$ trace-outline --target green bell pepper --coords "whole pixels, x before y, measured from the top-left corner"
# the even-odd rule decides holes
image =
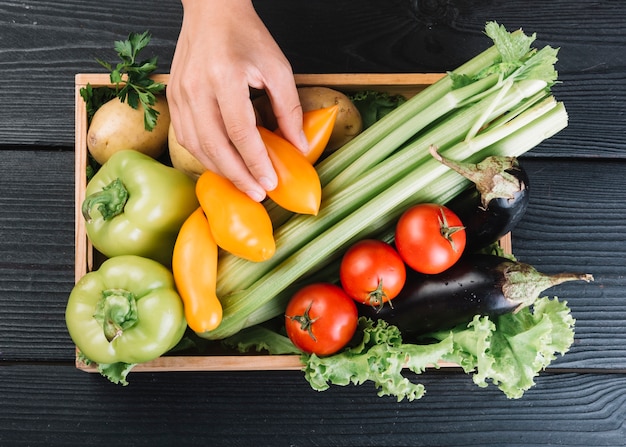
[[[70,336],[83,356],[96,363],[105,364],[123,363],[130,364],[142,363],[157,358],[174,347],[182,338],[187,326],[184,316],[183,303],[176,290],[172,274],[165,266],[151,259],[128,255],[111,258],[103,263],[98,270],[87,273],[76,284],[70,294],[65,313],[66,323]]]
[[[195,193],[195,182],[181,172],[137,151],[128,150],[115,153],[99,170],[88,183],[86,190],[86,197],[82,205],[82,212],[85,218],[87,235],[95,248],[109,258],[115,256],[132,254],[157,260],[167,266],[171,265],[172,253],[178,231],[186,219],[199,205]]]

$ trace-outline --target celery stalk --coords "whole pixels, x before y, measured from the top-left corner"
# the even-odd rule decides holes
[[[449,112],[455,109],[480,100],[501,82],[501,75],[493,74],[460,88],[453,89],[452,76],[476,76],[484,67],[499,62],[499,54],[493,46],[408,100],[403,106],[392,111],[380,120],[333,153],[316,167],[322,186],[332,182],[334,187],[338,188],[355,175],[368,169],[384,159],[418,132]],[[293,214],[270,201],[266,206],[275,227],[282,225]]]
[[[246,327],[262,322],[284,311],[283,303],[274,298],[306,274],[319,268],[339,250],[358,237],[364,237],[363,231],[380,224],[380,220],[396,213],[409,203],[444,199],[446,192],[452,196],[466,187],[467,180],[430,157],[425,162],[379,194],[375,196],[364,206],[351,213],[349,218],[343,219],[311,240],[276,267],[271,274],[264,276],[246,289],[223,298],[224,319],[216,330],[200,335],[212,339],[220,339],[231,335]],[[567,125],[567,115],[562,105],[551,100],[541,102],[538,106],[510,120],[507,125],[488,130],[471,141],[463,141],[445,150],[447,158],[462,160],[473,160],[494,154],[513,156],[518,156],[531,149],[544,138],[558,132]]]
[[[218,268],[218,291],[224,310],[223,322],[216,330],[198,335],[211,339],[222,339],[242,329],[281,314],[287,299],[301,280],[324,277],[324,270],[355,240],[384,232],[408,206],[414,203],[431,201],[444,204],[468,186],[468,180],[432,158],[428,152],[429,145],[437,145],[441,153],[452,159],[477,162],[490,155],[519,156],[567,126],[567,114],[564,107],[550,96],[550,86],[556,81],[556,50],[549,47],[536,51],[529,48],[535,36],[525,36],[522,32],[508,33],[496,23],[486,25],[486,32],[494,41],[494,46],[416,95],[321,163],[317,168],[324,185],[322,206],[317,216],[294,216],[274,231],[278,248],[273,258],[262,263],[252,263],[227,255],[221,257]]]
[[[396,109],[320,163],[317,167],[322,187],[340,175],[341,179],[333,182],[333,187],[339,188],[356,173],[367,170],[413,136],[417,132],[449,111],[476,101],[500,86],[507,72],[511,81],[528,78],[534,76],[539,79],[550,79],[557,76],[552,67],[545,69],[546,65],[553,64],[551,49],[541,51],[548,54],[534,55],[529,46],[535,40],[534,36],[525,36],[521,30],[510,33],[492,21],[485,27],[486,33],[494,40],[494,45],[481,53],[407,101],[401,108]],[[282,225],[292,214],[270,202],[268,206],[268,211],[275,227]],[[470,84],[460,87],[455,85],[461,78],[473,80]],[[545,68],[542,72],[532,71],[536,66]],[[516,68],[510,73],[511,67]]]
[[[478,161],[490,155],[518,156],[533,148],[544,140],[554,135],[567,126],[568,122],[568,116],[563,103],[554,102],[554,98],[549,98],[540,105],[537,109],[530,112],[536,119],[529,121],[530,116],[525,114],[515,126],[519,129],[511,133],[501,130],[495,131],[484,139],[482,145],[490,144],[474,156]],[[348,247],[353,241],[365,238],[378,231],[386,225],[395,222],[397,218],[407,207],[420,202],[434,202],[444,204],[464,190],[469,184],[468,180],[449,169],[434,182],[423,188],[386,215],[383,219],[369,226],[341,246],[338,250]],[[250,314],[248,324],[253,325],[267,320],[281,314],[284,310],[284,306],[291,295],[289,290],[285,293],[278,293],[276,300],[270,300]],[[461,145],[468,145],[464,141]],[[450,156],[451,151],[445,155]]]
[[[413,136],[437,120],[453,110],[469,103],[478,101],[498,83],[499,75],[492,75],[464,87],[449,92],[433,103],[425,107],[398,125],[382,139],[373,144],[368,140],[367,153],[353,159],[350,165],[346,166],[342,171],[327,181],[328,171],[324,171],[320,166],[320,178],[328,191],[339,189],[349,181],[382,161]],[[351,148],[347,145],[347,151]],[[351,156],[356,155],[352,152]]]
[[[342,172],[356,160],[368,152],[371,146],[379,142],[390,135],[390,142],[398,127],[443,97],[453,89],[453,80],[450,75],[446,75],[438,81],[423,90],[398,108],[394,110],[377,122],[375,126],[371,126],[320,163],[317,168],[323,186]],[[500,53],[494,45],[451,72],[456,75],[472,77],[477,75],[487,67],[497,64],[501,59]],[[399,134],[398,139],[403,140],[407,136]]]
[[[217,296],[224,297],[233,292],[249,286],[263,275],[275,268],[291,254],[314,236],[363,205],[373,196],[382,192],[397,180],[419,166],[430,157],[426,149],[432,144],[436,144],[441,150],[464,139],[478,117],[487,110],[491,111],[490,118],[495,118],[510,110],[525,99],[543,91],[546,85],[544,81],[521,81],[514,84],[501,99],[499,91],[495,91],[475,104],[460,110],[446,120],[407,145],[399,151],[350,183],[329,183],[322,191],[323,202],[317,217],[297,215],[275,230],[276,251],[272,258],[262,263],[252,263],[232,255],[225,255],[220,261],[218,268]]]

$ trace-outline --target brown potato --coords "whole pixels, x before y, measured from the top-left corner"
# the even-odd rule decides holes
[[[197,180],[199,177],[206,169],[202,163],[184,147],[178,142],[172,123],[170,123],[168,133],[168,143],[170,159],[173,167],[188,175],[191,179]],[[261,125],[260,117],[258,111],[254,108],[255,114],[258,125]]]
[[[155,128],[151,131],[144,130],[144,112],[142,106],[135,109],[115,98],[102,105],[94,115],[88,130],[87,145],[90,153],[98,163],[103,164],[109,159],[112,154],[120,150],[130,149],[139,151],[154,158],[160,157],[167,147],[167,137],[170,120],[169,108],[165,96],[158,96],[157,101],[153,107],[159,112]]]
[[[303,111],[315,110],[332,106],[336,104],[340,106],[337,116],[335,125],[326,149],[327,152],[332,152],[345,144],[357,135],[362,131],[362,121],[361,116],[358,110],[346,95],[336,90],[325,87],[300,87],[298,91]]]
[[[356,107],[344,93],[338,91],[327,87],[317,86],[299,87],[298,92],[301,104],[304,112],[332,106],[336,104],[340,106],[336,120],[335,126],[327,147],[326,152],[332,152],[345,144],[361,132],[363,127],[361,115]],[[254,99],[254,104],[267,128],[273,130],[278,126],[268,97],[264,95]]]
[[[197,180],[206,169],[202,163],[184,147],[177,140],[173,126],[170,122],[168,136],[168,143],[170,159],[173,167],[181,171],[194,180]]]

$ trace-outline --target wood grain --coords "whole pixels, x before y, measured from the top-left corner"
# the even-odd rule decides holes
[[[487,19],[537,34],[539,44],[560,47],[558,69],[563,83],[554,87],[555,96],[564,102],[571,118],[569,127],[522,158],[531,178],[531,202],[526,216],[513,235],[513,252],[521,259],[549,273],[574,269],[595,275],[595,283],[566,283],[545,292],[568,301],[576,321],[576,338],[571,350],[536,378],[536,385],[519,400],[508,400],[496,387],[478,388],[468,375],[453,370],[431,371],[411,379],[425,383],[427,395],[413,403],[377,396],[371,385],[334,387],[322,393],[313,391],[298,371],[185,372],[133,373],[129,387],[115,386],[96,374],[89,374],[74,368],[74,348],[64,325],[65,302],[74,282],[74,74],[99,70],[95,57],[114,61],[113,43],[133,31],[152,31],[151,53],[159,57],[161,73],[168,72],[183,13],[179,0],[153,2],[54,0],[0,1],[0,151],[0,428],[0,445],[102,445],[114,442],[130,445],[182,445],[475,446],[625,446],[626,380],[626,223],[626,137],[624,122],[626,107],[626,10],[621,2],[458,0],[254,0],[255,6],[298,73],[406,73],[441,72],[454,68],[490,44],[482,32]]]
[[[65,151],[7,151],[1,152],[0,165],[0,316],[0,360],[20,360],[29,359],[52,360],[67,359],[70,354],[70,342],[64,322],[64,310],[69,290],[73,285],[74,255],[74,216],[73,153]]]
[[[622,368],[626,350],[626,314],[624,295],[626,288],[624,270],[626,255],[626,224],[623,218],[626,214],[626,192],[622,186],[626,172],[626,164],[621,160],[595,160],[593,164],[577,159],[552,160],[548,163],[534,159],[525,159],[522,164],[528,171],[530,182],[530,203],[527,213],[513,234],[513,251],[519,259],[531,263],[544,272],[575,271],[594,274],[594,283],[569,283],[553,288],[549,292],[568,302],[576,319],[576,340],[572,351],[554,364],[580,367],[611,367]]]
[[[309,446],[493,446],[512,445],[545,446],[552,445],[607,446],[623,445],[626,377],[613,374],[547,374],[537,379],[537,385],[520,400],[509,400],[495,387],[477,388],[466,375],[451,373],[429,373],[419,377],[428,392],[420,401],[398,403],[391,397],[377,397],[372,387],[334,387],[322,393],[310,389],[299,372],[233,373],[171,373],[134,375],[128,388],[105,383],[101,377],[58,365],[0,367],[0,392],[5,403],[0,411],[0,445],[101,445],[115,443],[137,446],[200,444],[204,445]]]
[[[626,215],[623,178],[626,167],[616,160],[598,161],[592,164],[579,160],[525,159],[523,165],[528,167],[531,184],[531,201],[527,214],[513,234],[513,251],[519,258],[548,273],[570,270],[594,274],[596,281],[590,284],[580,283],[563,284],[548,292],[568,301],[577,320],[575,344],[569,353],[554,363],[559,366],[587,368],[611,368],[626,369],[626,302],[623,298],[626,282],[623,272],[623,260],[626,256],[625,225],[621,216]],[[0,250],[3,256],[0,265],[0,309],[9,316],[0,320],[0,354],[4,360],[34,360],[50,359],[73,361],[73,346],[66,333],[63,317],[64,305],[73,284],[73,161],[73,153],[62,151],[4,151],[0,167]],[[33,324],[47,336],[43,339],[31,329]]]
[[[561,49],[558,67],[564,82],[557,90],[559,99],[566,100],[573,125],[535,156],[602,156],[624,158],[623,120],[626,95],[623,69],[625,56],[622,50],[626,10],[611,2],[589,4],[560,0],[549,2],[487,2],[455,1],[361,0],[356,8],[350,1],[330,1],[294,2],[290,0],[255,0],[255,6],[290,60],[296,73],[441,72],[454,68],[491,44],[482,32],[486,20],[496,20],[512,29],[521,27],[529,33],[538,33],[538,45],[548,44]],[[158,6],[112,0],[88,3],[45,0],[19,3],[0,1],[0,12],[5,19],[0,64],[5,85],[11,86],[0,91],[0,148],[36,144],[71,148],[73,144],[73,125],[67,118],[73,114],[73,80],[75,73],[96,71],[101,68],[95,61],[96,57],[114,62],[113,41],[125,38],[129,31],[152,31],[151,54],[158,55],[161,72],[168,72],[179,30],[182,11],[178,0],[162,0]],[[585,16],[585,26],[579,26],[573,18]],[[590,96],[598,100],[580,102]]]

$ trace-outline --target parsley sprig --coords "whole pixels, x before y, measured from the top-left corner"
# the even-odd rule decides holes
[[[144,111],[144,128],[151,131],[155,127],[159,112],[152,107],[156,101],[156,95],[164,91],[165,85],[155,81],[149,77],[157,69],[157,57],[153,56],[147,59],[139,60],[139,54],[150,42],[151,36],[148,31],[141,33],[130,33],[127,39],[114,42],[114,48],[121,60],[115,66],[100,59],[96,59],[98,63],[110,71],[110,80],[115,86],[114,96],[118,97],[123,102],[127,102],[129,106],[136,109],[141,105]],[[93,95],[93,90],[88,85],[84,93],[80,91],[83,97],[91,107],[95,108],[93,102],[99,99]],[[99,95],[100,101],[108,95]]]

